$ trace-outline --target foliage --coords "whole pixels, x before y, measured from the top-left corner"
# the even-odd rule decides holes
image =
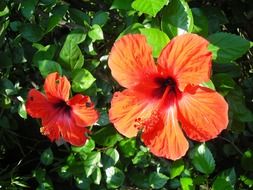
[[[253,187],[253,105],[252,101],[253,93],[253,66],[252,37],[253,4],[251,0],[210,1],[206,0],[100,0],[83,1],[79,0],[27,0],[23,1],[15,0],[0,0],[0,7],[0,188],[7,189],[118,189],[180,189],[184,190],[199,189],[249,189]],[[153,56],[158,57],[163,47],[175,36],[186,32],[198,33],[210,41],[209,49],[213,54],[213,66],[212,81],[204,85],[214,88],[224,96],[229,104],[229,127],[217,138],[203,144],[191,141],[190,151],[184,158],[174,162],[151,155],[139,139],[129,139],[119,135],[108,119],[108,111],[112,95],[119,87],[112,78],[107,63],[108,55],[113,44],[117,38],[128,33],[140,33],[146,36],[148,43],[153,49]],[[24,106],[29,88],[42,88],[43,80],[49,73],[56,71],[69,77],[72,84],[72,94],[79,93],[89,95],[96,104],[96,108],[100,113],[100,119],[91,129],[90,138],[83,147],[74,147],[62,141],[52,143],[39,132],[39,122],[27,116]]]

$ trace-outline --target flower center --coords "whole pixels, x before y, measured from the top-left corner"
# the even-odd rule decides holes
[[[175,80],[171,77],[166,78],[158,77],[160,78],[155,78],[155,82],[158,86],[158,87],[155,91],[155,96],[159,97],[158,98],[162,97],[166,89],[169,88],[169,89],[168,93],[172,93],[176,95],[177,89],[177,84]]]
[[[72,108],[68,105],[67,104],[64,100],[60,100],[60,101],[54,104],[54,108],[57,109],[63,110],[64,112],[70,114],[70,112]]]

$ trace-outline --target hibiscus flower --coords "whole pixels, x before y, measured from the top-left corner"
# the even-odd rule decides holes
[[[135,137],[140,129],[141,131],[141,137],[144,143],[154,155],[174,160],[178,159],[185,155],[189,147],[189,145],[185,135],[191,139],[196,141],[203,142],[215,138],[221,131],[227,127],[228,121],[228,105],[222,96],[213,90],[202,86],[201,83],[209,81],[211,70],[211,52],[207,50],[208,45],[208,41],[198,35],[192,34],[186,34],[178,36],[171,40],[167,46],[162,51],[158,59],[156,65],[152,57],[152,48],[147,44],[145,36],[138,34],[131,34],[123,37],[115,42],[109,57],[109,66],[113,76],[120,85],[127,88],[121,92],[116,92],[113,96],[109,113],[110,120],[118,131],[122,134],[128,137]]]
[[[69,99],[70,85],[69,81],[65,76],[61,77],[58,73],[52,73],[46,77],[44,85],[45,95],[35,89],[31,89],[28,94],[26,105],[27,112],[31,117],[36,118],[40,118],[42,121],[42,126],[41,130],[42,134],[48,136],[51,141],[57,140],[61,138],[75,146],[79,146],[83,145],[86,141],[87,137],[84,134],[90,131],[85,127],[91,125],[95,123],[98,119],[98,114],[88,96],[78,94]]]

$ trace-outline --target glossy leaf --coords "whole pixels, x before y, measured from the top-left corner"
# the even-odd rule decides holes
[[[121,137],[115,130],[112,126],[108,125],[95,132],[95,134],[94,132],[92,138],[94,139],[97,144],[104,146],[108,146],[108,147],[112,146],[118,142],[121,138]]]
[[[150,172],[149,179],[149,184],[152,189],[159,189],[163,187],[167,182],[169,178],[165,175],[161,173],[152,172],[151,174]]]
[[[49,74],[54,72],[58,72],[58,73],[62,74],[62,69],[60,65],[56,62],[51,60],[42,60],[38,62],[38,66],[41,74],[44,78],[45,77]]]
[[[210,174],[214,171],[215,167],[215,161],[212,155],[212,154],[208,148],[205,144],[201,144],[193,149],[190,156],[191,156],[192,162],[192,163],[197,170],[202,173],[206,174]]]
[[[233,190],[233,188],[231,184],[223,178],[219,177],[217,177],[214,182],[212,186],[212,190],[221,190],[219,189],[226,190]]]
[[[153,56],[157,58],[160,54],[162,50],[167,44],[169,41],[169,39],[167,35],[163,32],[158,29],[152,28],[141,28],[140,30],[141,34],[145,35],[146,38],[148,43],[152,48],[152,52]]]
[[[69,70],[80,69],[83,65],[84,61],[84,57],[80,49],[75,41],[71,40],[67,40],[69,39],[67,38],[60,52],[59,56],[59,60],[62,66]]]
[[[57,26],[57,25],[62,19],[65,14],[66,14],[68,7],[67,5],[59,5],[55,6],[48,21],[47,28],[46,32],[50,32],[53,28]]]
[[[74,92],[82,92],[88,89],[94,82],[96,80],[88,70],[84,69],[78,69],[73,72],[72,88]]]
[[[47,166],[53,163],[54,156],[52,151],[51,148],[48,148],[44,150],[41,155],[40,160],[43,164]]]
[[[178,160],[174,162],[172,162],[170,169],[170,178],[172,179],[178,176],[183,172],[184,168],[184,163],[182,159]]]
[[[114,189],[118,188],[119,187],[123,184],[125,177],[124,173],[119,169],[115,167],[110,167],[105,170],[106,176],[106,182],[108,187]]]
[[[103,26],[105,25],[109,18],[109,14],[108,12],[100,11],[98,12],[94,15],[94,17],[92,21],[92,25],[95,25],[96,24],[102,27]]]
[[[37,5],[38,0],[24,0],[26,1],[22,1],[21,4],[21,11],[22,15],[28,19],[29,20],[31,19],[33,14],[34,14],[36,3]]]
[[[125,1],[119,0],[113,0],[113,2],[111,6],[111,9],[117,9],[130,10],[131,8],[131,4],[133,0],[123,0]]]
[[[94,42],[98,40],[103,40],[104,38],[103,32],[101,28],[98,24],[94,24],[91,28],[89,32],[88,31],[88,35],[92,40],[92,42]]]
[[[158,12],[166,5],[168,1],[166,0],[134,0],[134,2],[132,4],[132,8],[142,13],[145,13],[150,15],[154,17],[155,17]]]
[[[191,10],[185,0],[172,0],[167,7],[163,10],[162,15],[161,26],[163,31],[171,38],[175,37],[175,36],[189,32],[191,32],[193,28],[193,18]]]
[[[208,39],[210,41],[209,50],[212,52],[213,60],[218,63],[229,63],[237,59],[243,55],[249,50],[250,46],[250,42],[247,40],[239,36],[233,34],[221,32],[220,33],[216,33],[209,36]]]
[[[41,28],[37,25],[33,24],[23,24],[20,28],[20,30],[22,37],[31,42],[37,42],[41,40],[43,36],[43,32]]]
[[[111,148],[107,150],[106,151],[103,155],[102,158],[103,169],[104,167],[105,169],[115,165],[118,162],[119,158],[119,154],[117,150],[113,148]]]

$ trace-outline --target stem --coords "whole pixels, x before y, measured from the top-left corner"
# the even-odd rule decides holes
[[[239,148],[231,141],[228,139],[224,137],[222,137],[220,136],[219,138],[231,144],[237,152],[241,155],[243,155],[243,154]]]

